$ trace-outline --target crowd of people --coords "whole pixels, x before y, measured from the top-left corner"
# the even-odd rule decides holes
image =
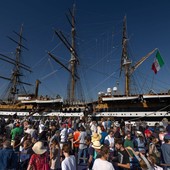
[[[20,118],[16,116],[7,120],[3,118],[0,119],[0,142],[1,146],[0,153],[0,170],[77,170],[81,169],[102,170],[125,170],[129,169],[136,170],[170,170],[170,125],[167,120],[163,122],[157,123],[152,127],[147,126],[147,124],[140,122],[134,126],[129,122],[125,124],[124,120],[116,121],[112,120],[109,118],[102,118],[97,121],[90,118],[80,118],[42,117],[38,120],[30,118]]]

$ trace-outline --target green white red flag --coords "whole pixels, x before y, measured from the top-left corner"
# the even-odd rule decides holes
[[[155,57],[154,61],[152,65],[152,69],[156,75],[157,73],[164,64],[164,62],[159,52],[160,51],[157,51],[156,55],[156,59]]]

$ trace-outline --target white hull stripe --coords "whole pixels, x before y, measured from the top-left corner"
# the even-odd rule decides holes
[[[170,116],[170,112],[164,111],[159,111],[155,112],[98,112],[92,115],[98,117],[104,116],[117,117],[164,117],[164,116],[168,117]],[[32,116],[60,116],[77,117],[82,116],[85,114],[82,112],[76,112],[78,113],[73,112],[69,113],[71,112],[66,113],[62,112],[52,112],[48,113],[44,112],[44,113],[40,115],[39,113],[36,113]],[[10,112],[0,111],[0,115],[2,116],[5,115],[3,116],[14,115],[16,113],[17,113],[18,116],[27,116],[32,113],[27,112]]]
[[[156,112],[98,112],[94,114],[96,117],[105,116],[122,117],[157,117],[170,116],[170,113],[166,112],[168,111],[158,111]]]

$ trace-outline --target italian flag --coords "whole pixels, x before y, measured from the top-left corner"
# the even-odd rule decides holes
[[[154,58],[154,63],[152,65],[152,69],[156,75],[157,73],[164,64],[164,62],[159,52],[160,51],[157,51],[156,56],[155,60]]]

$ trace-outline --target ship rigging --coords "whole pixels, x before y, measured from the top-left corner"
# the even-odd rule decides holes
[[[49,56],[56,62],[60,65],[67,71],[69,72],[70,76],[70,80],[68,84],[67,92],[67,99],[65,100],[66,104],[71,105],[76,105],[82,104],[84,103],[84,99],[83,90],[81,86],[81,82],[80,77],[78,73],[78,65],[80,64],[79,59],[79,57],[76,48],[76,30],[75,11],[75,3],[73,6],[73,11],[69,10],[70,17],[67,14],[66,16],[71,27],[71,44],[69,41],[63,33],[63,32],[59,30],[55,30],[55,33],[60,40],[71,54],[71,57],[69,61],[69,67],[66,66],[60,61],[50,52],[48,52]],[[71,17],[71,19],[69,18]]]
[[[31,86],[33,85],[29,83],[23,81],[21,77],[23,76],[23,71],[21,70],[26,70],[27,72],[31,72],[31,68],[28,66],[22,63],[21,62],[21,54],[23,49],[28,50],[23,44],[22,46],[22,41],[25,40],[26,42],[26,39],[22,36],[23,32],[23,26],[22,24],[19,35],[18,33],[14,31],[15,34],[19,37],[19,41],[17,41],[13,39],[10,37],[8,37],[10,40],[17,44],[17,47],[15,53],[15,59],[13,59],[3,54],[0,54],[1,58],[0,59],[8,63],[14,65],[13,70],[10,78],[2,76],[0,76],[0,78],[4,79],[9,81],[9,84],[2,97],[2,98],[11,103],[15,103],[18,97],[19,92],[20,93],[27,94],[27,92],[24,85]]]
[[[135,70],[158,49],[156,48],[154,49],[145,56],[140,59],[136,64],[132,66],[132,63],[129,57],[129,55],[127,49],[128,38],[127,35],[126,17],[125,15],[123,22],[122,46],[122,51],[120,69],[120,76],[122,76],[122,71],[124,71],[125,85],[124,94],[121,95],[116,93],[118,87],[114,87],[113,90],[110,88],[108,88],[106,93],[104,92],[99,92],[99,96],[98,101],[94,115],[96,117],[109,117],[122,118],[135,120],[139,119],[148,120],[152,120],[149,118],[152,118],[153,122],[155,120],[161,120],[162,117],[166,117],[170,116],[169,111],[170,113],[170,96],[169,92],[165,93],[133,93],[131,90],[131,78]]]

